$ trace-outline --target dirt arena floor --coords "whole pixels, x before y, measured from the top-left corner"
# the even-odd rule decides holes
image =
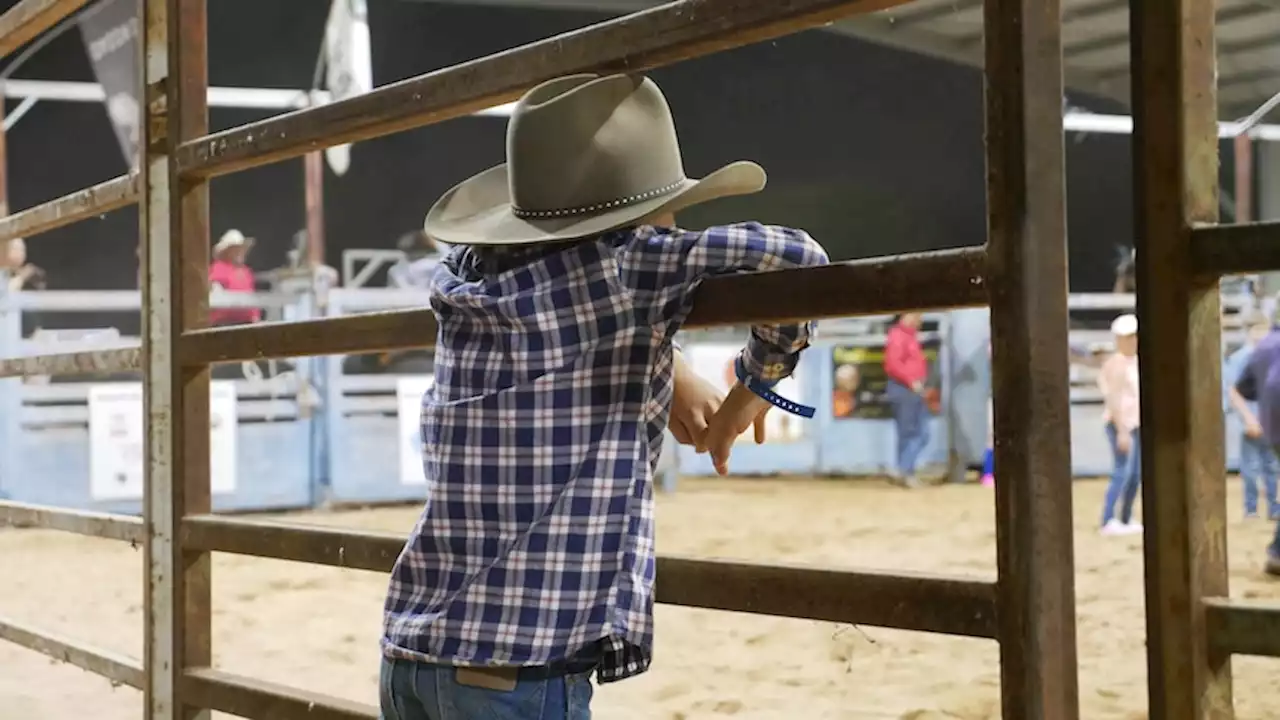
[[[654,669],[642,678],[598,689],[595,716],[604,720],[692,720],[701,718],[975,720],[999,717],[997,652],[994,643],[831,624],[662,607],[658,611],[658,645]],[[659,546],[664,552],[739,559],[993,575],[994,527],[990,492],[978,486],[951,486],[908,492],[871,482],[799,480],[686,481],[676,495],[659,500]],[[215,664],[228,670],[372,703],[376,700],[377,640],[385,580],[373,574],[219,555],[215,560]],[[141,653],[141,554],[120,544],[32,530],[0,530],[0,613],[133,656]],[[1146,717],[1141,551],[1141,538],[1099,538],[1094,529],[1103,483],[1077,482],[1075,505],[1082,713],[1084,720],[1138,720]],[[141,716],[141,694],[0,642],[0,720],[133,720]],[[1237,597],[1280,598],[1280,582],[1269,582],[1258,571],[1272,525],[1241,519],[1239,483],[1233,480],[1230,509],[1231,590]],[[1242,720],[1274,719],[1280,691],[1280,661],[1236,660],[1236,716]],[[297,516],[304,521],[408,532],[417,512],[411,507]]]

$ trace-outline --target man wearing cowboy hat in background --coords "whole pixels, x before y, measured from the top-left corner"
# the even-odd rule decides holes
[[[667,425],[679,441],[710,452],[718,471],[725,474],[731,444],[750,427],[763,442],[764,414],[772,405],[806,416],[813,410],[778,397],[771,389],[792,371],[811,334],[810,323],[756,327],[734,367],[739,382],[725,397],[689,369],[672,343],[702,279],[718,274],[824,264],[827,254],[804,231],[746,223],[693,232],[676,228],[673,212],[700,202],[762,190],[766,174],[755,163],[734,162],[697,181],[685,176],[670,109],[655,83],[643,77],[579,75],[549,81],[528,92],[515,106],[507,130],[507,161],[450,189],[426,215],[425,233],[452,247],[433,276],[431,305],[438,318],[434,384],[423,397],[421,421],[427,504],[394,567],[385,608],[381,701],[384,720],[584,720],[590,717],[591,672],[603,683],[642,674],[651,664],[655,565],[652,479]]]
[[[245,264],[247,255],[254,243],[254,239],[245,237],[239,230],[232,229],[224,233],[212,250],[212,260],[209,271],[209,279],[212,292],[252,293],[257,289],[253,271]],[[209,310],[209,324],[215,326],[254,323],[261,321],[262,312],[260,308],[220,308]]]

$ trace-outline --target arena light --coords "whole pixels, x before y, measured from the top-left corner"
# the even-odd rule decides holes
[[[273,110],[301,109],[308,106],[307,93],[301,90],[239,87],[210,87],[208,101],[210,106]],[[4,97],[20,100],[26,99],[80,102],[102,102],[105,96],[99,83],[83,82],[10,79],[1,84]],[[1101,114],[1073,110],[1063,115],[1064,131],[1105,134],[1132,134],[1133,120],[1130,116]],[[1280,124],[1258,124],[1249,129],[1249,135],[1257,141],[1280,141]],[[510,117],[514,103],[507,103],[476,112],[477,116]],[[1241,124],[1237,122],[1219,122],[1219,136],[1226,139],[1240,135]]]
[[[1064,131],[1107,134],[1133,134],[1133,119],[1129,116],[1100,114],[1076,111],[1072,111],[1063,115]],[[1256,140],[1267,141],[1280,141],[1280,125],[1270,124],[1258,124],[1249,129],[1248,135]],[[1219,122],[1219,138],[1233,138],[1240,134],[1242,124],[1235,122]]]

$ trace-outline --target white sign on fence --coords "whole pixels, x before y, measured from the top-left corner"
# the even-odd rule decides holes
[[[88,397],[90,452],[90,493],[93,500],[134,500],[143,498],[144,447],[143,406],[143,391],[140,383],[112,383],[90,386]],[[238,424],[235,385],[232,381],[211,382],[210,399],[210,420],[211,492],[216,495],[234,493],[236,486],[237,438]]]
[[[398,377],[397,389],[399,432],[400,471],[401,483],[407,485],[425,485],[421,449],[421,407],[424,394],[431,386],[433,379],[429,374]]]
[[[694,372],[725,392],[736,383],[734,361],[742,349],[742,345],[714,344],[696,344],[683,349],[685,356]],[[804,436],[803,420],[775,408],[765,417],[767,443],[799,441]],[[792,376],[778,383],[775,390],[778,394],[790,400],[801,403],[805,402],[796,378]],[[737,442],[754,443],[754,433],[750,429],[738,438]]]

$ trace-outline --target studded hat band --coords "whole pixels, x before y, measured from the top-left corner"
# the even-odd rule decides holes
[[[675,182],[652,190],[612,200],[574,208],[547,210],[525,210],[512,205],[512,212],[516,217],[538,219],[569,217],[594,213],[632,205],[636,203],[668,195],[685,185],[687,179],[682,177]]]

